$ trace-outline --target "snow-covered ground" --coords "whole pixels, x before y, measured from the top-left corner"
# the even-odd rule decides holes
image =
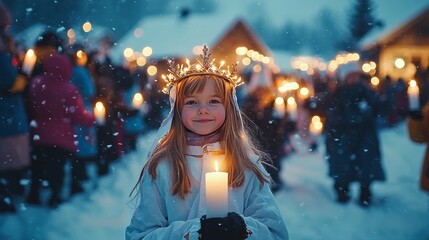
[[[413,144],[408,140],[405,123],[397,127],[380,131],[384,166],[388,178],[386,182],[374,184],[373,189],[375,200],[370,208],[362,208],[356,202],[357,186],[353,186],[354,200],[344,205],[336,203],[331,181],[327,176],[327,165],[324,159],[324,148],[322,139],[319,139],[320,147],[317,152],[309,153],[299,139],[294,140],[297,152],[284,160],[282,174],[287,187],[278,193],[276,197],[288,227],[291,239],[296,240],[331,239],[359,240],[363,239],[404,240],[402,239],[429,240],[429,196],[418,188],[418,180],[425,146]],[[38,240],[113,240],[124,239],[124,231],[130,220],[134,205],[128,196],[137,179],[153,134],[148,134],[140,139],[137,151],[122,158],[119,162],[114,164],[112,174],[99,180],[97,189],[75,197],[54,210],[38,207],[22,206],[17,214],[0,214],[0,239],[27,240],[31,239]]]

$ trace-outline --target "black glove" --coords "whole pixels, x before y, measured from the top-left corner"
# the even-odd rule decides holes
[[[205,214],[200,220],[201,222],[201,229],[199,230],[200,240],[239,240],[246,239],[251,233],[246,227],[244,219],[238,214],[234,212],[230,212],[227,217],[221,218],[209,218],[207,219]]]
[[[415,120],[419,120],[423,119],[423,115],[421,111],[422,110],[412,110],[408,112],[408,116],[413,119]]]

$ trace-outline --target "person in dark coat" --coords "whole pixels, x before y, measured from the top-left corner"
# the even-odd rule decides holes
[[[27,116],[24,105],[23,93],[22,92],[25,86],[21,82],[26,82],[26,76],[18,72],[18,53],[15,48],[13,38],[8,34],[7,30],[12,21],[11,17],[5,6],[0,3],[0,212],[15,212],[16,210],[13,195],[24,195],[23,187],[20,183],[25,176],[30,164],[29,143],[29,130]]]
[[[272,79],[267,69],[263,69],[260,73],[254,73],[247,88],[248,94],[243,100],[242,111],[256,126],[259,130],[260,137],[259,135],[260,142],[265,152],[269,154],[272,161],[272,166],[266,166],[266,170],[270,174],[272,181],[270,186],[273,193],[274,193],[282,189],[283,183],[279,175],[281,168],[281,161],[286,155],[284,148],[285,142],[288,142],[288,134],[292,131],[290,126],[294,126],[294,122],[289,121],[289,117],[286,115],[279,116],[274,108],[275,96],[272,84]]]
[[[53,208],[63,201],[60,195],[63,186],[65,170],[65,161],[73,158],[77,150],[77,146],[75,136],[75,127],[77,123],[83,126],[91,126],[95,124],[95,117],[85,109],[82,98],[76,86],[69,82],[72,72],[72,64],[67,56],[60,54],[55,54],[45,59],[43,66],[44,74],[35,77],[31,82],[29,99],[31,106],[30,118],[32,122],[30,130],[31,136],[33,140],[32,159],[32,178],[30,192],[28,198],[28,203],[41,204],[39,193],[43,181],[46,179],[52,191],[52,195],[49,203]]]
[[[367,81],[361,71],[360,63],[353,62],[344,65],[339,68],[337,72],[338,79],[340,83],[334,92],[329,96],[325,127],[326,135],[326,153],[329,166],[329,174],[334,180],[334,188],[337,195],[337,201],[344,203],[350,201],[350,184],[357,181],[360,185],[360,194],[359,201],[362,206],[368,206],[372,201],[371,184],[377,180],[385,180],[385,174],[382,165],[378,134],[376,126],[376,120],[379,109],[379,101],[375,93],[364,81]]]
[[[426,103],[424,106],[417,110],[413,110],[409,111],[407,119],[407,125],[408,135],[411,140],[416,143],[421,144],[426,144],[426,149],[421,167],[420,174],[420,179],[419,181],[421,190],[427,192],[429,195],[429,103]]]

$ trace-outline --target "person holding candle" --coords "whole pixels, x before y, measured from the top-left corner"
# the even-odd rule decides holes
[[[337,71],[336,75],[339,82],[337,87],[329,96],[327,100],[327,109],[325,127],[326,158],[329,166],[329,175],[334,181],[334,189],[339,203],[348,203],[351,197],[350,185],[354,182],[358,182],[360,186],[359,204],[364,207],[369,206],[373,200],[373,196],[371,190],[371,186],[374,181],[385,181],[385,175],[382,163],[378,133],[376,123],[380,104],[376,94],[365,81],[369,80],[367,76],[363,74],[360,63],[356,62],[350,62],[340,66]]]
[[[97,160],[98,176],[104,176],[110,172],[110,167],[111,163],[119,159],[124,152],[123,125],[125,117],[137,115],[140,110],[129,107],[125,104],[122,94],[125,90],[131,87],[133,83],[133,79],[129,76],[128,71],[121,66],[113,65],[109,62],[101,62],[90,55],[89,60],[91,73],[95,81],[96,91],[96,96],[94,100],[94,104],[98,123],[97,128],[98,153]]]
[[[144,107],[144,103],[145,101],[139,81],[139,77],[136,68],[132,68],[127,70],[127,74],[132,81],[132,85],[128,88],[123,90],[122,97],[125,104],[130,108],[137,110],[137,114],[124,116],[124,144],[125,152],[135,151],[137,147],[137,142],[138,136],[144,132],[145,127],[143,119]]]
[[[258,131],[264,151],[269,154],[272,161],[272,165],[265,165],[267,171],[270,175],[272,182],[270,185],[272,192],[275,193],[282,189],[284,185],[280,177],[281,167],[281,162],[285,156],[290,152],[284,151],[287,147],[291,148],[289,139],[289,135],[295,130],[295,122],[291,117],[290,112],[286,112],[286,104],[283,98],[280,112],[276,108],[276,101],[275,90],[273,87],[271,72],[264,66],[262,71],[253,74],[247,87],[248,95],[243,99],[242,109],[244,113],[254,124]]]
[[[36,77],[32,81],[29,92],[30,111],[29,116],[31,120],[31,124],[30,133],[33,140],[32,153],[32,173],[30,191],[27,200],[28,203],[35,204],[41,204],[40,193],[40,189],[42,185],[42,180],[47,180],[52,191],[51,197],[48,204],[52,207],[57,207],[62,201],[61,191],[63,186],[65,171],[65,162],[74,158],[77,150],[77,144],[75,138],[75,127],[77,123],[83,126],[93,126],[95,123],[95,117],[85,109],[82,98],[77,87],[69,82],[72,72],[72,65],[68,57],[62,54],[56,53],[51,56],[46,58],[43,64],[43,70],[47,73]]]
[[[429,103],[428,103],[416,109],[410,109],[407,120],[407,126],[409,137],[412,141],[418,143],[423,144],[427,144],[426,152],[424,158],[422,165],[420,176],[420,188],[424,191],[429,192]]]
[[[75,130],[78,151],[76,153],[75,158],[71,160],[71,195],[79,193],[84,191],[82,183],[89,178],[86,169],[86,164],[91,162],[95,163],[97,155],[97,138],[95,125],[89,126],[83,126],[76,123]],[[94,80],[87,69],[85,58],[81,57],[85,55],[85,49],[83,45],[76,42],[74,45],[68,47],[66,51],[73,65],[72,75],[69,81],[77,87],[82,98],[85,110],[94,115],[93,105],[93,101],[96,92]]]
[[[155,137],[155,145],[151,147],[147,161],[143,168],[138,182],[133,191],[137,190],[140,194],[140,200],[125,234],[127,240],[148,239],[200,239],[204,240],[217,239],[289,239],[286,226],[274,197],[269,189],[269,177],[262,164],[267,155],[257,149],[244,124],[235,94],[235,88],[239,83],[236,77],[234,67],[224,72],[210,60],[206,45],[203,50],[202,65],[194,64],[185,69],[175,68],[173,60],[168,60],[170,67],[170,73],[165,79],[168,85],[165,90],[170,96],[171,111],[164,121]],[[224,181],[227,174],[227,188],[223,190],[219,183]],[[219,166],[219,174],[213,174],[216,160]],[[219,175],[212,179],[211,175]],[[211,185],[215,180],[217,184]]]

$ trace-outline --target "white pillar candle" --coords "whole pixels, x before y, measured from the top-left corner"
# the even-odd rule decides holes
[[[286,110],[285,102],[283,98],[281,97],[277,97],[275,100],[274,108],[275,112],[275,117],[283,118],[284,115]]]
[[[323,125],[321,122],[311,122],[310,125],[310,132],[314,134],[315,135],[320,135],[322,133]]]
[[[205,174],[206,182],[206,207],[207,213],[206,211],[207,218],[222,217],[226,217],[228,213],[228,173],[224,172],[218,172],[218,163],[219,162],[215,161],[216,172],[209,172]]]
[[[314,134],[315,135],[319,135],[321,134],[323,129],[323,125],[321,121],[319,116],[313,116],[310,123],[310,132]]]
[[[79,50],[78,52],[77,50],[76,57],[76,61],[79,66],[85,66],[87,62],[88,58],[86,54],[86,53],[81,50]]]
[[[297,104],[294,97],[289,97],[287,100],[287,110],[289,114],[290,118],[290,120],[295,121],[297,120]]]
[[[132,106],[136,109],[140,109],[143,103],[144,99],[142,94],[140,93],[136,93],[133,98],[132,102]]]
[[[409,100],[409,109],[411,110],[415,110],[419,109],[419,89],[417,85],[415,80],[411,80],[407,91]]]
[[[36,62],[37,58],[37,57],[35,54],[33,49],[29,49],[26,53],[24,59],[22,67],[22,71],[27,74],[30,75],[31,75],[32,72]]]
[[[98,125],[104,125],[105,121],[105,119],[106,111],[104,106],[102,102],[97,102],[95,105],[94,110],[94,114],[96,118],[96,121]]]

